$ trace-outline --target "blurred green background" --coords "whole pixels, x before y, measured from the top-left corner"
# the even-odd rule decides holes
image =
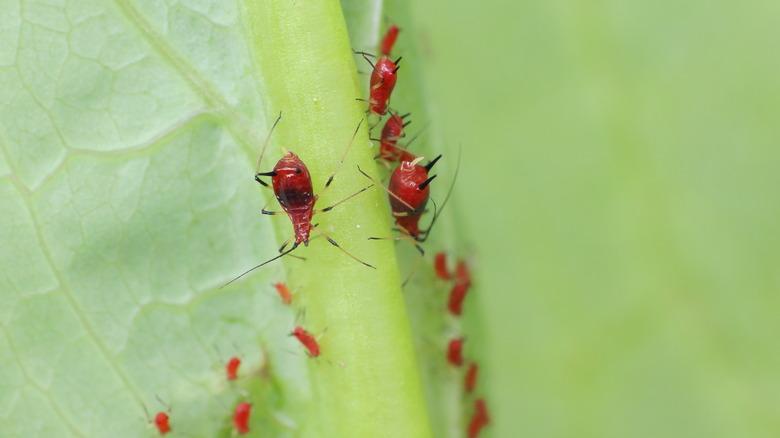
[[[481,2],[430,0],[414,3],[429,82],[439,112],[434,123],[449,142],[464,144],[457,209],[467,223],[478,250],[478,280],[482,318],[487,325],[489,358],[483,377],[489,382],[494,437],[780,437],[780,351],[775,338],[780,327],[779,191],[780,3],[767,1],[543,1]]]

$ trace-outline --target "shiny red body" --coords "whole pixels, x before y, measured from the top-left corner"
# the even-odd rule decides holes
[[[236,406],[233,417],[233,423],[236,430],[238,434],[243,435],[249,433],[249,424],[251,411],[252,407],[250,403],[246,402],[241,402]]]
[[[448,308],[451,313],[459,317],[462,313],[462,305],[469,288],[468,284],[457,282],[453,286],[450,292],[448,304]]]
[[[382,56],[375,65],[370,78],[370,88],[369,109],[371,113],[378,115],[383,115],[387,112],[388,102],[391,94],[396,84],[398,65],[386,56]]]
[[[445,280],[449,280],[452,276],[448,269],[447,264],[447,258],[446,253],[442,251],[436,254],[434,258],[434,267],[436,275],[441,279]]]
[[[169,416],[164,412],[160,412],[155,416],[154,423],[158,430],[161,435],[165,435],[171,431],[171,428],[169,422]]]
[[[389,56],[395,43],[398,36],[400,30],[398,26],[394,25],[390,25],[388,29],[380,44],[380,51],[382,55]]]
[[[292,304],[292,297],[291,293],[285,284],[277,281],[274,285],[281,299],[283,304],[288,305]]]
[[[385,124],[382,130],[382,135],[380,141],[380,147],[379,158],[389,162],[406,161],[413,161],[416,157],[407,151],[397,147],[398,140],[403,137],[404,122],[401,116],[396,114],[392,114]]]
[[[466,392],[469,393],[473,392],[474,388],[475,388],[477,379],[478,367],[476,363],[471,363],[465,375],[464,382],[464,387]]]
[[[421,215],[424,211],[428,201],[430,186],[425,186],[422,190],[418,187],[428,179],[428,170],[424,167],[404,160],[393,172],[389,181],[388,190],[409,204],[416,212],[411,210],[392,195],[389,195],[389,199],[396,224],[416,239],[420,234],[419,223]]]
[[[483,399],[476,399],[475,402],[475,410],[469,425],[468,432],[468,438],[476,438],[479,434],[482,428],[486,426],[490,422],[485,402]]]
[[[237,357],[233,357],[229,359],[226,365],[226,371],[227,379],[232,381],[237,379],[237,375],[238,369],[242,361]]]
[[[457,338],[452,340],[451,340],[448,346],[447,357],[448,362],[454,366],[460,367],[463,362],[462,350],[463,342],[463,338]]]
[[[293,225],[295,237],[295,246],[308,243],[311,227],[311,222],[313,211],[317,198],[313,193],[312,180],[309,172],[306,166],[295,153],[289,152],[279,160],[273,170],[275,174],[271,179],[275,195],[282,208],[288,215]]]
[[[308,351],[309,357],[315,357],[319,356],[320,352],[319,346],[315,337],[308,332],[304,329],[299,326],[292,331],[291,335],[296,337],[303,345]]]

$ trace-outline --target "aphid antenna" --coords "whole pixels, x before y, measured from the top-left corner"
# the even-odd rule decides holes
[[[273,133],[282,116],[281,110],[278,116],[273,124],[271,129],[262,147],[256,168],[255,173],[258,176],[261,164],[261,163],[268,144]],[[259,181],[262,184],[267,187],[266,183]]]
[[[256,269],[261,267],[282,257],[289,254],[296,249],[298,245],[296,243],[288,250],[246,271],[240,275],[220,287],[222,289]]]
[[[387,192],[391,196],[408,208],[411,214],[417,214],[418,210],[414,208],[408,203],[384,186],[378,181],[363,171],[362,170],[359,165],[357,167],[361,174],[362,174],[374,183],[373,185],[375,185],[381,188]]]
[[[171,406],[164,402],[159,396],[160,395],[155,394],[155,398],[168,410],[166,411],[170,413],[172,410]]]
[[[342,166],[347,154],[349,151],[364,120],[362,118],[358,124],[349,142],[336,167],[327,180],[324,187],[317,196],[318,198],[322,196],[325,191],[329,188],[334,178],[335,174],[339,171]]]

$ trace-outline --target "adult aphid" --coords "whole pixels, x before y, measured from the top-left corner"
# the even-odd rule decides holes
[[[441,251],[435,255],[434,260],[434,269],[436,274],[440,279],[447,280],[451,279],[452,275],[448,269],[447,262],[447,256],[445,252]]]
[[[274,194],[283,211],[268,211],[263,208],[262,213],[268,215],[274,215],[287,214],[293,224],[294,234],[279,249],[280,254],[246,271],[221,287],[224,287],[256,269],[291,253],[301,244],[307,247],[311,230],[316,231],[330,243],[355,260],[364,265],[371,268],[375,267],[357,258],[342,248],[332,239],[313,225],[311,221],[314,214],[328,211],[370,188],[373,184],[324,209],[314,210],[315,205],[320,196],[330,187],[335,175],[341,167],[362,123],[361,119],[341,159],[318,195],[314,195],[311,176],[303,161],[293,152],[287,151],[270,172],[259,172],[260,165],[270,138],[281,117],[281,112],[273,125],[263,146],[255,173],[255,180],[264,187],[271,188],[261,177],[270,177]],[[290,242],[294,242],[289,250],[284,250]]]
[[[153,419],[150,420],[148,411],[145,405],[142,404],[142,407],[146,415],[146,418],[149,423],[149,428],[153,424],[157,429],[160,435],[165,435],[172,430],[170,423],[170,419],[169,415],[171,412],[171,407],[162,401],[159,396],[155,396],[162,405],[166,407],[167,411],[161,411],[156,414]]]
[[[475,387],[477,382],[478,366],[474,361],[469,366],[464,378],[464,388],[467,393],[472,393]]]

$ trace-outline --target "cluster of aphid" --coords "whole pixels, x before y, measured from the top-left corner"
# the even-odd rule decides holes
[[[404,129],[410,122],[405,120],[410,114],[401,115],[389,108],[389,101],[396,84],[401,57],[392,62],[390,55],[399,32],[398,26],[390,26],[380,45],[381,55],[374,64],[369,58],[375,56],[364,52],[356,52],[364,57],[372,66],[367,114],[379,118],[375,125],[380,123],[383,116],[390,114],[382,129],[381,138],[371,139],[380,143],[377,157],[390,170],[393,163],[398,163],[390,175],[388,186],[384,187],[379,181],[359,168],[357,169],[373,183],[346,198],[326,208],[315,210],[316,201],[330,186],[336,173],[341,167],[362,123],[359,123],[341,159],[318,195],[314,194],[311,176],[303,161],[293,152],[286,152],[270,172],[260,172],[260,166],[271,135],[281,118],[281,113],[274,123],[262,148],[255,173],[255,180],[264,187],[272,189],[283,211],[269,211],[262,208],[262,213],[269,215],[287,214],[293,224],[294,234],[279,248],[278,255],[248,270],[228,283],[232,283],[255,269],[289,254],[301,245],[307,246],[313,230],[350,257],[369,267],[374,267],[349,253],[312,224],[312,215],[328,211],[375,185],[387,191],[394,220],[403,236],[393,239],[410,241],[423,256],[424,252],[420,244],[428,238],[431,229],[452,191],[452,186],[440,208],[435,211],[428,229],[420,229],[419,223],[429,200],[430,183],[437,177],[428,173],[442,156],[438,156],[422,165],[423,157],[418,157],[407,149],[411,141],[404,145],[399,145],[399,140],[405,136]],[[461,316],[462,304],[471,282],[466,263],[461,261],[452,275],[447,268],[444,252],[435,257],[435,272],[440,278],[454,282],[447,307],[454,316]],[[489,420],[484,401],[478,397],[474,402],[474,413],[468,428],[468,437],[476,437]],[[296,326],[290,334],[299,340],[311,358],[321,354],[317,338],[300,326]],[[240,434],[247,433],[251,404],[243,402],[236,406],[233,421],[236,432]],[[450,341],[447,358],[453,366],[463,367],[462,349],[463,338]],[[477,364],[471,361],[465,375],[465,392],[471,395],[476,387]],[[283,283],[275,283],[275,287],[283,303],[289,306],[292,302],[292,294]],[[240,360],[234,356],[226,365],[228,380],[236,380]],[[170,431],[167,414],[161,412],[154,421],[162,435]],[[271,178],[270,185],[262,177]]]
[[[233,434],[244,435],[250,432],[249,423],[253,405],[247,401],[240,401],[234,408],[232,416]],[[309,357],[319,357],[320,351],[317,338],[299,325],[294,327],[290,334],[298,340],[304,347]],[[171,408],[158,398],[158,401],[167,407],[167,411],[159,411],[149,423],[156,427],[160,435],[166,435],[172,431],[170,420]],[[227,381],[233,382],[239,379],[239,369],[242,363],[241,359],[233,355],[225,364],[225,377]],[[293,296],[287,285],[281,282],[272,284],[284,305],[292,305]]]
[[[439,252],[434,258],[434,268],[437,277],[448,282],[452,283],[447,304],[448,311],[455,317],[461,317],[463,310],[463,303],[467,293],[472,285],[472,281],[466,261],[462,260],[458,261],[454,273],[450,271],[447,264],[447,257],[445,252]],[[469,422],[468,431],[469,438],[476,438],[480,432],[489,422],[486,404],[483,398],[477,397],[473,399],[474,411]],[[447,347],[447,361],[453,366],[459,369],[463,367],[464,363],[463,346],[465,340],[462,336],[450,340]],[[464,389],[467,396],[472,397],[477,384],[478,366],[477,361],[470,360],[464,376]]]

